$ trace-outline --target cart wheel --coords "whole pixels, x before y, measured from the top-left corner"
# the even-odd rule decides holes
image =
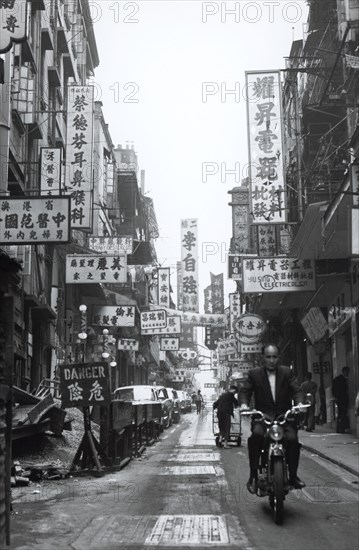
[[[215,441],[217,447],[222,447],[222,444],[219,439],[219,436],[216,436]]]
[[[238,447],[241,446],[241,436],[238,436],[237,441],[237,445]]]

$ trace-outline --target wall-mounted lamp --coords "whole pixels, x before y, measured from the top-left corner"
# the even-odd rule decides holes
[[[80,332],[78,336],[80,340],[86,340],[87,338],[87,331],[86,333],[87,327],[87,307],[84,303],[79,306],[80,316]]]
[[[102,358],[107,359],[110,357],[110,354],[108,350],[108,339],[109,331],[108,329],[104,329],[102,330],[103,338],[103,345]]]

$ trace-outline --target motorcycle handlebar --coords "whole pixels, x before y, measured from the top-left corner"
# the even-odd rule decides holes
[[[295,405],[284,414],[283,420],[277,422],[280,424],[284,424],[287,421],[288,417],[292,414],[299,414],[305,408],[309,407],[311,405],[309,404],[304,404],[300,405]],[[254,409],[251,410],[243,411],[240,412],[241,415],[246,416],[251,416],[258,415],[258,420],[263,420],[266,424],[270,425],[274,421],[266,419],[264,413],[261,411]]]

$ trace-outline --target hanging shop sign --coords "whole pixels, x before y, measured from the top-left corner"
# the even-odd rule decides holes
[[[184,311],[199,312],[198,280],[198,219],[185,219],[181,221],[181,262],[182,284],[182,302]]]
[[[168,335],[181,334],[181,316],[171,316],[167,315],[167,322],[166,327],[162,328],[157,327],[155,328],[141,329],[141,335]]]
[[[183,321],[189,324],[206,326],[213,326],[222,327],[226,326],[226,314],[191,314],[185,313],[181,316]]]
[[[170,308],[170,268],[158,268],[157,271],[158,279],[157,277],[158,305],[160,306]]]
[[[359,163],[355,163],[350,165],[350,174],[351,190],[353,199],[352,203],[353,207],[359,207]]]
[[[305,316],[300,321],[306,333],[312,344],[319,341],[326,335],[329,328],[325,318],[320,309],[321,308],[311,308]]]
[[[60,195],[61,193],[61,179],[62,157],[62,148],[52,148],[42,147],[40,155],[40,194],[45,196]]]
[[[351,211],[351,255],[355,256],[359,256],[359,229],[358,231],[359,225],[359,208],[352,208]]]
[[[271,224],[265,225],[257,225],[257,245],[258,255],[262,257],[265,256],[276,256],[277,252],[276,226]]]
[[[247,354],[257,353],[261,353],[263,344],[259,342],[257,343],[247,343],[239,342],[239,348],[240,354],[249,353]]]
[[[182,270],[181,261],[176,262],[176,268],[177,274],[176,272],[177,286],[177,306],[178,310],[182,310],[183,308],[183,302],[182,281]]]
[[[212,313],[217,314],[224,314],[224,288],[223,273],[216,275],[210,272],[211,288],[212,309]]]
[[[110,390],[108,364],[100,362],[92,362],[94,363],[67,364],[59,365],[60,385],[61,398],[63,407],[82,407],[96,405],[108,405],[111,401],[111,395]]]
[[[331,337],[338,329],[342,328],[344,324],[348,322],[350,318],[351,319],[355,318],[357,311],[356,307],[340,307],[336,305],[332,305],[328,310],[328,318],[329,336]]]
[[[191,360],[196,358],[198,354],[197,353],[195,350],[185,349],[179,349],[178,354],[178,356],[186,360]]]
[[[266,323],[263,318],[258,315],[254,314],[244,314],[237,318],[235,325],[235,330],[239,341],[245,343],[252,343],[259,342],[264,334],[267,328]]]
[[[101,236],[88,236],[88,245],[90,249],[94,251],[99,253],[114,254],[132,254],[133,248],[133,237],[129,236],[113,236],[109,237]]]
[[[204,312],[205,314],[209,314],[213,313],[212,308],[212,288],[210,284],[209,286],[204,289]]]
[[[125,350],[134,351],[138,351],[139,349],[139,341],[134,339],[119,338],[117,345],[117,349],[120,350],[127,351]]]
[[[67,95],[68,99],[67,116],[66,161],[66,173],[65,192],[71,196],[71,227],[74,229],[90,229],[92,225],[92,205],[93,171],[92,161],[93,155],[93,118],[94,86],[73,86],[68,86]]]
[[[243,293],[281,292],[306,291],[312,291],[316,289],[315,272],[315,264],[314,260],[304,260],[293,258],[281,258],[277,257],[271,258],[259,258],[255,259],[244,256],[242,264],[243,280]]]
[[[228,278],[231,279],[240,281],[242,276],[241,263],[241,257],[240,255],[232,254],[228,254]]]
[[[244,374],[244,373],[248,373],[253,367],[253,363],[250,361],[240,361],[239,359],[237,367],[237,372]]]
[[[168,338],[162,337],[160,340],[160,350],[163,351],[178,351],[179,349],[179,343],[180,339],[177,337],[172,338]]]
[[[229,330],[231,334],[235,334],[235,323],[238,318],[240,314],[240,294],[238,293],[230,293],[229,296]]]
[[[14,43],[19,43],[25,41],[27,37],[27,30],[28,14],[27,10],[28,0],[1,0],[0,5],[0,23],[1,27],[0,40],[0,54],[9,51]]]
[[[69,199],[65,197],[22,198],[4,198],[0,199],[0,243],[7,244],[20,244],[61,243],[68,243],[70,236],[70,206]]]
[[[286,223],[286,211],[285,186],[283,164],[282,122],[282,107],[280,75],[280,71],[247,71],[246,76],[246,89],[248,128],[249,158],[250,176],[250,199],[253,224]]]
[[[238,351],[237,340],[235,337],[233,337],[223,340],[220,340],[217,345],[217,349],[219,354],[219,357],[223,357],[232,354],[237,354]]]
[[[154,311],[146,312],[141,312],[140,316],[141,318],[141,334],[143,330],[162,328],[165,328],[167,323],[167,314],[165,310],[158,310]]]
[[[321,361],[317,362],[313,362],[312,366],[313,372],[313,374],[324,374],[329,373],[331,369],[331,365],[329,361]]]
[[[92,324],[100,326],[127,327],[134,327],[135,323],[135,306],[128,306],[124,305],[122,306],[116,305],[118,306],[92,306]]]
[[[127,263],[126,256],[114,256],[106,255],[102,256],[94,255],[66,255],[66,283],[76,284],[89,283],[123,283],[127,282]]]

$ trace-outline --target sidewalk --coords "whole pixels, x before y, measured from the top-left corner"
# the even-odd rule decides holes
[[[359,440],[350,434],[338,434],[325,425],[316,425],[314,432],[308,432],[301,430],[298,432],[299,440],[302,444],[304,449],[330,461],[345,469],[355,475],[359,477]]]

